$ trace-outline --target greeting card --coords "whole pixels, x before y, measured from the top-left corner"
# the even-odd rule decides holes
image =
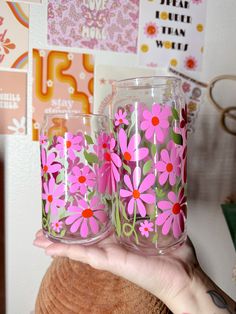
[[[26,110],[27,88],[27,74],[20,72],[14,72],[0,71],[0,134],[13,134],[24,135],[26,132]]]
[[[59,0],[48,0],[48,43],[51,45],[57,45],[73,47],[79,47],[120,52],[136,53],[137,46],[138,28],[139,4],[139,0],[130,0],[132,1],[119,0],[115,1],[111,0],[73,0],[69,1]]]
[[[148,66],[159,67],[166,67],[170,66],[185,70],[199,71],[201,68],[203,51],[205,27],[206,9],[206,0],[156,0],[152,1],[146,0],[140,0],[139,42],[139,56],[140,64]]]
[[[28,39],[29,17],[29,12],[28,5],[10,2],[1,1],[0,4],[0,67],[7,68],[12,68],[23,69],[27,68],[28,60]]]
[[[44,117],[44,113],[77,112],[89,113],[92,109],[93,99],[94,65],[94,59],[92,55],[88,54],[81,54],[62,51],[44,50],[33,49],[33,121],[32,134],[33,140],[38,140],[38,132]]]
[[[139,77],[150,76],[155,75],[155,70],[146,68],[124,67],[113,66],[105,65],[96,65],[95,88],[95,111],[101,113],[105,113],[109,115],[111,114],[112,96],[113,89],[112,87],[112,83],[117,80],[126,79],[134,77]]]

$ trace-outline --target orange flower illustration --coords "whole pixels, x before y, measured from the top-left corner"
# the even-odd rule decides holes
[[[17,46],[13,43],[10,42],[12,41],[8,38],[3,41],[0,41],[0,49],[4,51],[5,54],[8,54],[9,53],[11,49],[15,49],[16,47]]]

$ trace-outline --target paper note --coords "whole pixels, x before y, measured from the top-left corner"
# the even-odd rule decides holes
[[[77,112],[89,113],[92,109],[93,101],[94,65],[94,59],[92,55],[50,50],[43,50],[33,49],[33,119],[32,134],[33,140],[38,140],[38,132],[44,117],[44,113]]]
[[[159,67],[166,67],[171,66],[183,70],[197,71],[201,70],[203,52],[204,48],[205,19],[206,15],[206,0],[187,0],[183,1],[179,0],[140,0],[139,48],[138,48],[140,64],[148,66]]]
[[[9,68],[26,69],[28,62],[28,36],[29,18],[28,5],[10,2],[1,1],[0,4],[0,68]]]
[[[26,132],[26,116],[27,82],[27,74],[20,72],[14,72],[0,71],[0,134],[11,134],[24,135]]]
[[[136,53],[137,47],[138,27],[139,5],[139,0],[133,0],[129,1],[121,0],[114,1],[112,0],[73,0],[69,1],[57,0],[48,0],[48,43],[51,45],[57,45],[73,47],[82,47],[86,48],[122,52]]]

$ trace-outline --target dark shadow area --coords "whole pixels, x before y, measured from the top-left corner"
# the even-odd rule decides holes
[[[5,216],[4,191],[4,164],[2,160],[0,160],[0,219],[1,223],[0,234],[0,313],[4,314],[5,312],[6,314],[6,305],[5,284],[5,222]]]

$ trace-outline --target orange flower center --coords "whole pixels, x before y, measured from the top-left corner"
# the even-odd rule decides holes
[[[47,197],[49,203],[51,203],[53,200],[53,196],[52,195],[48,195],[48,199]]]
[[[181,207],[179,203],[175,203],[172,208],[172,213],[176,215],[180,213]]]
[[[155,116],[152,118],[152,122],[153,126],[157,126],[159,123],[159,118]]]
[[[57,227],[59,227],[59,224],[57,223],[54,225]]]
[[[149,230],[146,226],[144,229],[145,231],[149,231]]]
[[[105,153],[104,156],[105,160],[107,161],[111,161],[111,155],[109,153]]]
[[[66,141],[66,147],[69,148],[70,148],[72,144],[71,141]]]
[[[43,170],[45,173],[48,171],[48,166],[46,165],[44,165]]]
[[[168,172],[172,172],[173,168],[173,167],[172,163],[168,163],[166,166],[166,171]]]
[[[138,190],[134,190],[133,192],[133,196],[136,200],[137,199],[140,197],[140,192]]]
[[[78,179],[79,184],[80,183],[84,183],[86,181],[86,177],[84,176],[80,176]]]
[[[105,149],[107,148],[107,144],[105,143],[104,142],[102,146],[104,150]]]
[[[88,209],[83,210],[82,215],[84,218],[89,218],[93,216],[93,212],[90,208],[86,208]]]
[[[152,25],[151,25],[147,27],[147,33],[151,35],[155,34],[156,32],[156,28]]]
[[[125,160],[130,161],[131,159],[131,154],[129,152],[125,152],[124,155]]]
[[[123,123],[123,119],[119,119],[119,123]]]

